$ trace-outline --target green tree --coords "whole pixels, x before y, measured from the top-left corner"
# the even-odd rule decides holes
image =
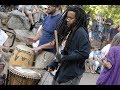
[[[90,11],[91,11],[91,21],[94,17],[94,16],[98,14],[99,12],[105,19],[108,18],[112,18],[114,23],[113,27],[114,26],[115,26],[119,24],[120,24],[120,13],[119,15],[120,11],[120,5],[84,5],[82,6],[83,8],[86,12],[86,13]]]

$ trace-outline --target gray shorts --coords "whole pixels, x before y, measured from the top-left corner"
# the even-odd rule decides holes
[[[55,56],[53,53],[45,51],[43,51],[39,54],[38,54],[35,60],[35,67],[38,68],[46,68],[47,65],[50,64]]]

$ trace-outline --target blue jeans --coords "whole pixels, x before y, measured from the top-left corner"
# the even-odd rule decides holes
[[[107,36],[105,35],[103,35],[102,38],[101,42],[102,40],[102,42],[105,41]]]
[[[94,40],[98,40],[99,36],[98,37],[98,32],[96,31],[97,32],[92,32],[92,37],[93,35]]]
[[[101,31],[94,31],[96,32],[92,32],[92,36],[94,39],[94,40],[98,41],[99,39],[99,38]]]

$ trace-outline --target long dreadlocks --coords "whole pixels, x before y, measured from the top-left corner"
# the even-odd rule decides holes
[[[88,34],[87,28],[86,19],[86,14],[84,10],[78,6],[72,6],[68,7],[66,11],[65,11],[60,24],[59,25],[58,30],[57,28],[58,34],[58,41],[60,46],[62,42],[68,34],[69,33],[72,35],[68,35],[71,37],[68,37],[66,44],[65,48],[66,47],[67,49],[71,41],[71,39],[72,39],[74,34],[79,27],[83,27]],[[75,12],[76,16],[76,21],[74,25],[75,25],[72,31],[68,29],[70,28],[67,27],[67,23],[66,19],[68,11],[72,11]]]

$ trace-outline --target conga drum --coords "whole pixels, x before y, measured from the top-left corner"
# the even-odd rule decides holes
[[[7,81],[7,85],[38,85],[39,82],[41,78],[41,75],[37,72],[31,69],[26,69],[18,66],[14,66],[10,65],[8,70]]]
[[[16,65],[25,67],[29,67],[33,66],[34,59],[35,57],[35,53],[27,46],[21,45],[17,45],[15,48],[13,53],[10,58],[9,63],[11,65]]]

